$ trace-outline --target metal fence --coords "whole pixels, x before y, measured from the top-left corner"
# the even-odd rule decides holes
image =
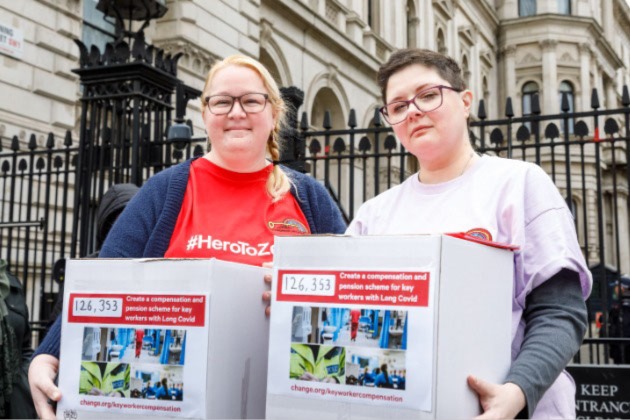
[[[75,143],[69,131],[60,145],[52,132],[45,140],[32,135],[27,139],[0,139],[0,257],[7,260],[9,269],[23,281],[35,333],[41,331],[48,322],[59,288],[58,281],[63,280],[64,258],[84,257],[96,250],[96,211],[101,198],[111,184],[133,183],[139,186],[153,174],[194,154],[202,154],[205,150],[205,139],[192,139],[192,124],[184,125],[185,106],[189,100],[199,96],[201,92],[185,85],[177,77],[177,63],[181,54],[171,55],[146,43],[143,32],[130,32],[121,27],[119,38],[108,44],[102,53],[95,45],[89,49],[80,41],[75,41],[80,51],[79,68],[72,71],[79,75],[82,89],[79,137]],[[187,138],[167,138],[172,122],[189,129]],[[2,150],[3,144],[11,150]]]
[[[171,104],[168,95],[154,101],[146,98],[146,89],[121,92],[130,84],[123,84],[109,90],[95,82],[84,92],[81,147],[68,132],[62,140],[49,133],[48,138],[0,139],[0,257],[7,259],[11,270],[24,281],[34,329],[42,330],[48,319],[59,286],[52,278],[62,275],[56,268],[64,258],[85,255],[94,250],[94,218],[100,198],[111,184],[125,182],[142,183],[155,172],[205,150],[205,139],[176,142],[167,141]],[[531,116],[515,117],[508,99],[504,119],[486,120],[483,101],[479,105],[477,120],[470,122],[470,137],[478,152],[534,162],[549,172],[574,214],[579,242],[596,281],[588,305],[591,322],[583,350],[576,358],[577,362],[608,363],[614,345],[627,343],[629,339],[608,335],[608,325],[621,319],[607,319],[621,304],[621,297],[613,292],[630,270],[630,243],[628,187],[630,183],[629,148],[630,98],[625,87],[621,109],[600,110],[595,91],[591,111],[571,114],[566,103],[561,114],[543,116],[534,97]],[[330,115],[325,116],[322,130],[311,130],[304,113],[298,127],[296,112],[303,99],[300,89],[290,88],[283,93],[290,104],[289,126],[283,134],[290,147],[281,155],[285,163],[308,172],[324,183],[339,205],[347,220],[351,220],[359,206],[366,200],[399,183],[418,170],[417,162],[394,137],[391,128],[383,126],[377,111],[369,128],[358,128],[354,111],[350,113],[347,128],[332,127]],[[181,121],[186,101],[196,93],[191,90],[186,95],[174,77],[172,83],[178,89],[175,121]],[[106,100],[119,101],[126,101],[114,106]],[[91,77],[99,70],[85,72]]]
[[[3,150],[0,140],[0,232],[0,258],[7,260],[10,271],[23,281],[34,331],[41,331],[49,321],[50,314],[59,290],[59,282],[63,280],[63,262],[65,258],[85,255],[93,251],[95,244],[96,212],[100,198],[111,184],[132,181],[132,171],[129,162],[130,145],[106,143],[90,149],[93,159],[88,177],[91,187],[84,204],[85,241],[82,252],[76,233],[76,226],[80,221],[77,212],[77,199],[80,194],[77,190],[79,146],[68,131],[62,141],[50,133],[43,144],[32,134],[25,146],[16,136],[3,142],[10,143],[9,150]],[[162,138],[141,143],[141,147],[153,150],[147,156],[162,156],[162,160],[148,159],[139,162],[144,180],[161,169],[205,151],[205,143],[175,145]]]
[[[591,322],[583,351],[576,356],[577,363],[610,363],[611,348],[630,343],[630,338],[610,337],[609,325],[622,319],[608,319],[622,303],[620,294],[614,292],[630,272],[630,243],[628,187],[630,183],[630,153],[629,144],[630,100],[627,87],[623,87],[622,108],[601,110],[596,89],[592,92],[591,112],[571,112],[566,95],[562,97],[561,114],[541,115],[537,96],[533,99],[531,116],[514,117],[510,98],[506,102],[505,118],[487,121],[484,101],[480,101],[476,120],[470,122],[470,137],[474,147],[480,153],[533,162],[541,166],[552,178],[574,215],[579,242],[594,278],[593,292],[587,303]],[[417,162],[394,137],[391,127],[384,126],[377,110],[369,128],[357,128],[355,112],[351,110],[346,128],[332,127],[330,113],[323,117],[323,130],[311,130],[305,112],[300,122],[306,167],[313,176],[322,180],[341,208],[346,220],[351,220],[361,203],[404,180],[418,170]]]

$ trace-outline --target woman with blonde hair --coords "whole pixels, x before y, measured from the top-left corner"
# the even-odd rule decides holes
[[[165,170],[151,177],[131,201],[112,228],[99,254],[103,258],[213,258],[254,265],[272,262],[274,235],[344,233],[345,225],[339,210],[324,188],[315,179],[274,163],[279,157],[279,134],[285,113],[285,106],[277,85],[267,70],[257,60],[241,55],[233,55],[215,64],[208,74],[201,99],[203,120],[211,147],[209,152],[201,158],[192,159]],[[58,367],[61,324],[59,317],[36,352],[28,375],[38,414],[43,418],[54,417],[54,413],[46,399],[58,401],[62,396],[53,383]]]

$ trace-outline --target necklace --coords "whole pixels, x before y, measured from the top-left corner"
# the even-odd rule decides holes
[[[471,151],[471,152],[468,159],[465,164],[458,176],[459,177],[463,175],[469,166],[472,160],[476,153],[473,151]],[[422,182],[421,177],[421,172],[419,169],[418,174],[418,178],[419,182]]]

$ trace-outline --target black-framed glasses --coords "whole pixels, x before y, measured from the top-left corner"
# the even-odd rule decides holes
[[[240,96],[222,95],[217,95],[207,96],[205,99],[206,105],[211,113],[217,115],[224,115],[229,113],[233,109],[235,101],[238,101],[244,112],[248,114],[253,113],[259,113],[264,110],[269,97],[268,94],[260,93],[247,93]]]
[[[443,89],[448,89],[457,92],[461,92],[461,90],[448,86],[442,85],[438,85],[423,90],[418,93],[412,98],[408,100],[391,102],[380,108],[379,110],[387,122],[391,125],[395,125],[404,121],[407,117],[411,103],[421,112],[427,113],[435,110],[441,106],[443,102]]]

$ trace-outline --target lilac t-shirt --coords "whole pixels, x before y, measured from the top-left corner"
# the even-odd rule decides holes
[[[368,235],[459,232],[475,231],[490,236],[490,240],[517,245],[520,249],[515,254],[514,294],[512,304],[512,359],[518,355],[524,338],[525,323],[522,317],[527,295],[536,287],[565,268],[579,273],[584,298],[588,297],[592,284],[592,279],[578,243],[572,216],[557,188],[546,173],[538,166],[530,163],[487,156],[482,156],[462,176],[441,184],[421,184],[415,174],[399,185],[364,203],[345,233],[355,235]],[[544,418],[555,417],[566,418],[575,417],[575,386],[570,376],[564,371],[540,400],[533,417]]]

